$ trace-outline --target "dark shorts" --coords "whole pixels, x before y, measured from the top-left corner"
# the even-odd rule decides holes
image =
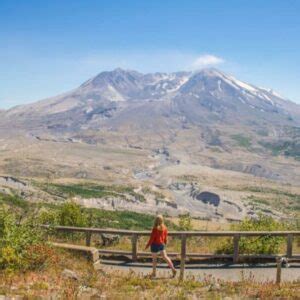
[[[151,244],[151,252],[153,253],[157,253],[164,250],[165,249],[165,245],[163,244]]]

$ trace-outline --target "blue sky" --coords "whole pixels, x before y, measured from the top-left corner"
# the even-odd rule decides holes
[[[6,108],[52,96],[76,87],[84,81],[102,71],[119,67],[139,70],[143,72],[187,70],[213,66],[255,85],[272,88],[294,101],[300,103],[300,0],[225,0],[195,1],[124,0],[81,0],[53,0],[49,1],[31,0],[0,0],[0,108]]]

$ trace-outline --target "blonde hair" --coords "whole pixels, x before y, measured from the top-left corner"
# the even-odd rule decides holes
[[[159,230],[163,230],[165,226],[164,224],[164,220],[162,215],[157,215],[154,222],[154,226],[153,227],[158,229]]]

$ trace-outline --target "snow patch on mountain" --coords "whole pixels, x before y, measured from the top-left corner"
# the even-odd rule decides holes
[[[270,94],[273,96],[274,96],[283,100],[286,100],[286,98],[277,92],[272,89],[271,89],[260,87],[260,91],[261,90]]]
[[[107,85],[107,89],[109,90],[103,92],[103,95],[112,101],[118,102],[121,101],[126,101],[126,100],[113,86],[109,85]]]
[[[232,76],[228,76],[228,77],[231,81],[231,82],[237,86],[242,88],[252,93],[256,93],[259,91],[250,85],[237,79]]]

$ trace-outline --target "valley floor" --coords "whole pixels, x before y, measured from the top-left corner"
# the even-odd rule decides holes
[[[86,207],[110,210],[130,210],[135,212],[156,214],[157,212],[171,216],[176,216],[188,213],[200,219],[218,221],[222,223],[241,220],[248,216],[256,216],[260,213],[270,215],[276,218],[294,218],[299,216],[300,185],[299,161],[279,156],[259,156],[256,152],[251,154],[239,147],[232,152],[215,152],[208,147],[196,143],[191,149],[186,143],[172,144],[163,148],[158,142],[149,147],[145,144],[133,148],[121,139],[116,138],[106,143],[92,143],[64,138],[43,137],[22,133],[11,135],[0,130],[0,191],[19,194],[29,202],[47,202],[59,200],[72,199]],[[268,170],[271,165],[277,175],[282,173],[282,180],[274,180],[252,171],[263,169],[264,164]],[[209,192],[211,197],[217,197],[219,203],[213,203],[200,197],[203,192]],[[246,170],[237,168],[232,165],[235,162],[244,162],[248,166],[257,166]],[[186,138],[186,134],[180,133],[179,140]],[[13,180],[6,181],[4,176],[12,176]],[[15,183],[15,179],[26,183]],[[194,135],[188,136],[192,141]]]

